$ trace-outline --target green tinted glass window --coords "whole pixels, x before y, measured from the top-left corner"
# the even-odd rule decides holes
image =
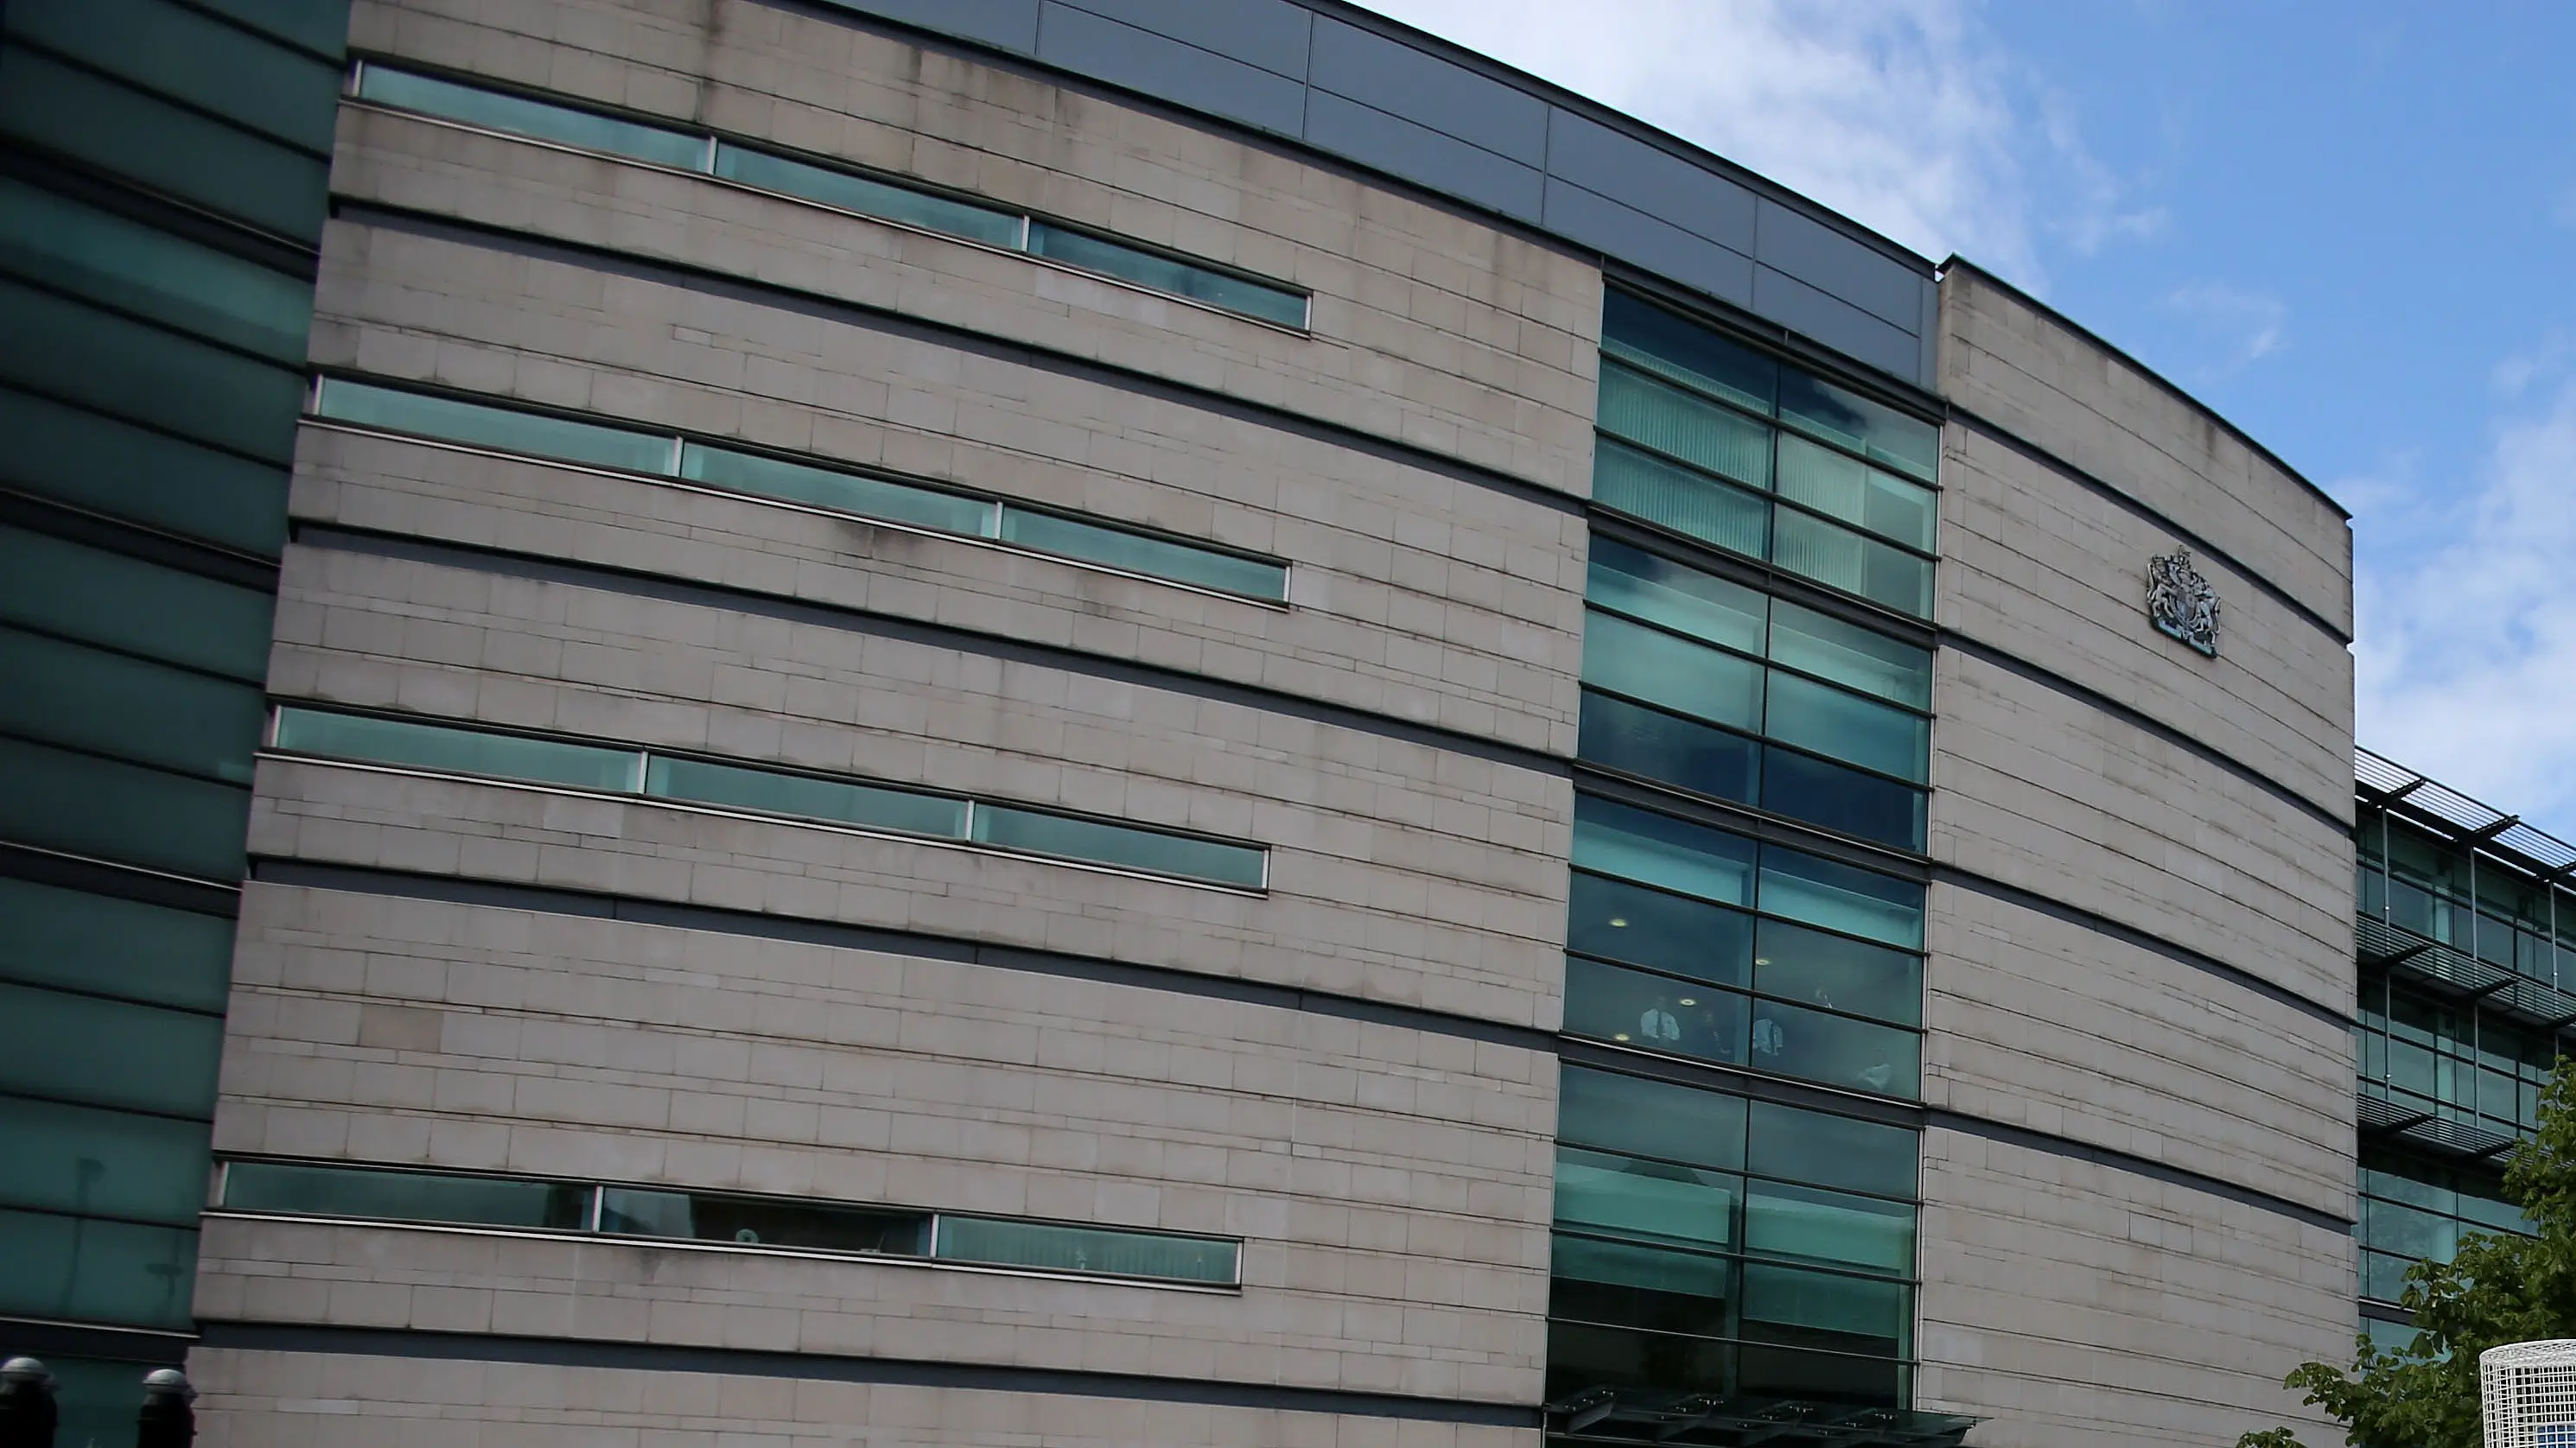
[[[1570,1143],[1724,1169],[1741,1169],[1745,1163],[1746,1102],[1739,1098],[1678,1085],[1568,1065],[1562,1068],[1558,1138]]]
[[[1748,731],[1761,727],[1764,669],[1758,664],[1613,615],[1595,611],[1586,616],[1582,674],[1583,682],[1689,715]]]
[[[282,550],[286,528],[287,469],[198,446],[86,410],[0,387],[0,434],[11,441],[0,453],[0,483],[102,514],[273,558]],[[8,578],[9,568],[0,564],[0,579]]]
[[[1587,795],[1577,798],[1572,862],[1578,867],[1659,886],[1727,904],[1751,905],[1755,846],[1750,839]]]
[[[1774,671],[1770,677],[1764,731],[1768,736],[1836,759],[1918,783],[1928,779],[1929,719],[1800,676]]]
[[[0,628],[0,674],[10,685],[0,689],[0,731],[170,770],[248,786],[266,707],[261,689],[8,628]]]
[[[1592,560],[1584,580],[1584,596],[1590,603],[1685,634],[1749,654],[1762,654],[1762,622],[1770,611],[1770,598],[1742,585],[1608,538],[1592,538]]]
[[[1014,249],[1021,243],[1022,218],[1016,213],[977,205],[835,169],[812,165],[719,142],[715,151],[714,174],[757,188],[797,197],[855,213]]]
[[[675,443],[670,436],[571,420],[422,393],[399,390],[331,378],[318,384],[315,411],[322,416],[361,425],[537,456],[655,474],[670,473]]]
[[[1624,1046],[1733,1065],[1744,1064],[1747,1055],[1748,1001],[1731,991],[1571,956],[1566,959],[1564,1028],[1567,1033]]]
[[[1893,541],[1928,552],[1934,544],[1934,494],[1929,489],[1868,466],[1851,457],[1793,436],[1782,436],[1778,444],[1778,490],[1781,495]]]
[[[1896,1197],[1911,1197],[1915,1191],[1919,1142],[1915,1132],[1906,1128],[1807,1111],[1775,1103],[1749,1102],[1748,1170],[1762,1175],[1819,1186]]]
[[[587,111],[468,86],[370,63],[363,67],[357,93],[361,99],[501,132],[688,170],[706,170],[709,143],[704,136],[614,118]]]
[[[1921,958],[1913,953],[1766,918],[1757,925],[1754,986],[1763,993],[1790,1001],[1816,1001],[1843,1010],[1911,1026],[1920,1022]]]
[[[144,1220],[175,1226],[193,1226],[205,1202],[210,1126],[202,1123],[27,1099],[11,1099],[0,1112],[0,1160],[9,1164],[0,1177],[0,1205]]]
[[[12,282],[0,281],[0,335],[11,340],[0,352],[0,380],[46,390],[60,398],[278,463],[290,460],[304,383],[296,372]]]
[[[822,1251],[918,1256],[927,1250],[929,1215],[818,1203],[706,1193],[643,1190],[611,1187],[603,1189],[599,1226],[606,1232]]]
[[[1922,949],[1922,885],[1772,845],[1763,852],[1760,907],[1766,912],[1915,950]]]
[[[1041,1269],[1090,1272],[1225,1285],[1236,1283],[1237,1244],[1231,1241],[1040,1223],[941,1215],[934,1254],[943,1259]]]
[[[1938,477],[1939,428],[1846,389],[1791,369],[1782,369],[1779,414],[1784,422],[1868,457],[1874,462],[1928,481]]]
[[[202,1119],[211,1117],[223,1022],[216,1017],[0,982],[0,1089],[60,1101]]]
[[[253,351],[295,367],[304,363],[313,284],[13,180],[0,178],[0,268],[209,339]]]
[[[1604,296],[1603,351],[1766,415],[1774,410],[1780,369],[1777,364],[1682,318],[1615,289]]]
[[[227,1209],[378,1220],[454,1223],[538,1229],[577,1230],[588,1226],[591,1187],[576,1184],[494,1179],[369,1168],[294,1165],[236,1161],[225,1166],[221,1201]]]
[[[122,1325],[187,1332],[195,1327],[190,1314],[195,1274],[197,1234],[193,1230],[0,1209],[0,1315]],[[130,1434],[133,1418],[130,1408],[121,1421]]]
[[[1603,438],[1597,442],[1593,489],[1595,503],[1747,557],[1763,558],[1769,554],[1770,504],[1762,495]]]
[[[1849,835],[1920,853],[1924,844],[1927,793],[1919,788],[1785,747],[1769,747],[1764,751],[1760,797],[1763,808]]]
[[[1760,999],[1751,1007],[1750,1063],[1759,1069],[1852,1090],[1912,1098],[1920,1092],[1920,1039],[1913,1033],[1798,1005]],[[1812,999],[1818,1007],[1836,1004],[1822,987]]]
[[[325,215],[328,162],[324,157],[258,136],[21,47],[0,49],[0,129],[277,235],[309,243],[318,241]]]
[[[1916,1211],[1914,1206],[1757,1179],[1748,1185],[1745,1236],[1746,1250],[1759,1255],[1830,1265],[1850,1266],[1898,1275],[1911,1275],[1915,1266],[1914,1237]]]
[[[1169,580],[1271,600],[1285,599],[1286,569],[1281,564],[1247,558],[1055,515],[1006,506],[1002,514],[1001,537],[1027,547]]]
[[[1932,661],[1930,651],[1785,601],[1773,605],[1769,636],[1770,656],[1774,661],[1918,710],[1930,708]]]
[[[1613,435],[1756,488],[1768,488],[1771,478],[1773,429],[1764,423],[1682,389],[1613,364],[1603,366],[1599,404],[1599,427]]]
[[[1911,1290],[1900,1283],[1748,1263],[1743,1276],[1743,1332],[1749,1338],[1838,1351],[1900,1357],[1907,1354],[1911,1327]]]
[[[1029,250],[1068,264],[1298,329],[1306,325],[1306,297],[1296,292],[1043,222],[1032,222],[1029,231]]]
[[[9,30],[158,94],[174,98],[308,151],[328,153],[342,74],[338,65],[287,48],[166,0],[12,0],[5,10]]]
[[[1775,534],[1774,561],[1787,570],[1913,616],[1928,618],[1932,612],[1932,561],[1817,517],[1782,507],[1773,519]]]
[[[275,739],[277,749],[326,757],[619,792],[636,791],[641,757],[634,751],[438,726],[424,723],[288,708],[279,710]]]
[[[1257,847],[1180,836],[1133,827],[1009,807],[978,805],[974,812],[973,837],[977,842],[1154,873],[1258,889],[1264,884],[1265,852]]]
[[[1586,762],[1722,799],[1752,804],[1757,799],[1765,749],[1752,737],[1586,688],[1581,695],[1578,719],[1578,753]]]
[[[1608,538],[1595,537],[1588,569],[1586,597],[1594,604],[1759,657],[1764,648],[1765,620],[1772,602],[1757,591]]]
[[[931,489],[692,443],[682,446],[681,476],[733,491],[960,534],[988,536],[994,533],[995,504]]]
[[[0,622],[35,628],[255,683],[265,678],[274,603],[268,594],[32,532],[0,526]]]
[[[14,879],[0,879],[0,919],[9,923],[0,933],[0,979],[54,986],[218,1013],[226,1006],[233,920]]]
[[[922,834],[956,837],[964,833],[966,806],[962,800],[763,770],[654,755],[648,763],[645,788],[649,795]]]
[[[0,737],[0,838],[81,855],[225,882],[242,878],[250,791],[237,787]]]
[[[1713,983],[1741,987],[1748,982],[1755,932],[1754,917],[1736,910],[1578,871],[1571,876],[1568,949]]]
[[[1726,1173],[1560,1146],[1557,1153],[1554,1216],[1559,1227],[1644,1242],[1718,1250],[1738,1246],[1735,1217],[1743,1190],[1742,1179]]]

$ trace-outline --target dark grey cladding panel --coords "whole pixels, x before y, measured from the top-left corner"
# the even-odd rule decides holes
[[[1756,253],[1757,197],[1748,189],[1656,147],[1560,107],[1551,117],[1547,168],[1551,177],[1563,178],[1584,189],[1749,257]]]
[[[1547,182],[1543,226],[1549,231],[1703,291],[1735,305],[1750,308],[1753,300],[1753,262],[1750,256],[1551,175]]]
[[[1039,26],[1037,58],[1046,63],[1273,132],[1296,137],[1303,129],[1307,87],[1289,76],[1073,6],[1048,0]],[[1158,8],[1150,5],[1130,5],[1136,9]]]
[[[1317,88],[1308,92],[1306,143],[1533,224],[1539,222],[1542,206],[1542,173],[1534,167],[1523,165],[1444,132],[1433,130]]]
[[[1924,264],[1893,255],[1804,210],[1521,86],[1337,18],[1331,6],[1296,0],[815,0],[1034,58],[1065,70],[1285,137],[1515,219],[1740,306],[1919,386],[1932,386],[1937,291]]]
[[[1755,256],[1758,261],[1841,298],[1910,333],[1919,328],[1924,290],[1933,285],[1919,271],[1767,197],[1760,204]]]
[[[1916,378],[1921,362],[1920,343],[1913,330],[1899,328],[1828,293],[1766,265],[1756,265],[1751,310],[1885,372],[1904,378]]]
[[[1545,165],[1549,105],[1541,99],[1431,54],[1338,21],[1319,17],[1316,21],[1308,81],[1314,86],[1536,168]]]
[[[879,16],[929,31],[953,35],[1026,55],[1035,53],[1039,26],[1040,0],[819,0],[825,4],[859,13]]]
[[[1074,9],[1110,19],[1302,82],[1306,77],[1308,51],[1314,18],[1311,12],[1289,0],[1240,0],[1217,5],[1205,0],[1048,0],[1049,10]],[[1046,20],[1040,36],[1041,53],[1053,44],[1053,18]]]

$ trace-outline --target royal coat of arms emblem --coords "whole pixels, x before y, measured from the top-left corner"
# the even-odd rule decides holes
[[[2152,557],[2148,566],[2147,611],[2156,629],[2205,655],[2215,657],[2218,651],[2219,601],[2211,584],[2193,566],[2187,548],[2177,548],[2173,553]]]

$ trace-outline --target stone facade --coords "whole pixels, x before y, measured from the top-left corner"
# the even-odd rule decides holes
[[[1009,250],[827,209],[702,175],[354,103],[341,111],[310,358],[323,374],[781,454],[1287,561],[1285,604],[655,476],[314,419],[299,443],[267,688],[277,702],[828,776],[1263,846],[1258,890],[595,789],[270,754],[259,762],[214,1142],[219,1160],[479,1174],[1239,1240],[1239,1283],[681,1242],[214,1208],[202,1231],[192,1359],[207,1443],[512,1448],[832,1443],[1537,1448],[1544,1432],[1559,1073],[1604,265],[1596,254],[1315,153],[829,7],[728,0],[358,0],[351,45],[373,63],[476,78],[942,187],[1310,289],[1306,332]],[[1956,262],[1941,286],[1940,391],[1963,410],[1944,431],[1927,849],[1824,843],[1928,889],[1921,1103],[1734,1075],[1741,1092],[1923,1129],[1911,1392],[1917,1406],[1981,1417],[1971,1444],[2210,1443],[2295,1412],[2278,1375],[2350,1337],[2352,1197],[2349,540],[2333,506],[2188,400],[2000,283]],[[2154,634],[2139,605],[2145,560],[2189,532],[2229,611],[2214,662]],[[1853,367],[1848,376],[1930,413],[1933,395]],[[1742,810],[1739,826],[1797,846],[1803,825]]]

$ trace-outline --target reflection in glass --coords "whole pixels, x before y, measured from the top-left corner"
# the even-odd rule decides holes
[[[1039,853],[1116,865],[1137,870],[1252,888],[1263,886],[1266,855],[1260,848],[1003,806],[978,806],[973,814],[972,837],[976,841]]]
[[[1238,1282],[1238,1243],[1230,1240],[1126,1231],[1062,1224],[941,1215],[933,1254],[942,1259],[1047,1270],[1092,1272],[1223,1285]]]
[[[1605,294],[1602,350],[1767,416],[1774,410],[1780,369],[1778,364],[1684,319],[1614,288]]]
[[[1558,1319],[1706,1336],[1726,1336],[1732,1329],[1729,1308],[1735,1296],[1736,1263],[1726,1258],[1601,1239],[1567,1230],[1562,1221],[1552,1243],[1552,1274],[1549,1310]]]
[[[1755,1068],[1854,1090],[1908,1097],[1919,1095],[1920,1038],[1912,1033],[1803,1007],[1765,999],[1753,1002],[1750,1062]],[[1831,1006],[1831,996],[1820,987],[1812,998],[1817,1006]]]
[[[1592,497],[1597,504],[1749,558],[1768,557],[1771,504],[1758,493],[1603,438],[1597,441]]]
[[[714,161],[714,174],[751,186],[869,216],[1014,249],[1019,245],[1022,220],[1019,214],[976,205],[844,171],[809,164],[717,142]]]
[[[1612,435],[1756,489],[1768,488],[1771,480],[1773,428],[1731,409],[1705,400],[1692,393],[1611,363],[1603,365],[1599,401],[1599,427]]]
[[[683,443],[680,476],[744,493],[970,536],[991,536],[995,531],[995,504],[932,489],[690,442]]]
[[[1752,803],[1757,797],[1761,746],[1752,739],[1586,689],[1581,696],[1579,720],[1580,757],[1590,763],[1679,786],[1712,797]]]
[[[1673,711],[1748,731],[1761,727],[1763,668],[1752,660],[1719,651],[1663,631],[1595,610],[1587,613],[1582,681]]]
[[[1922,790],[1780,746],[1765,748],[1760,802],[1765,809],[1849,835],[1920,853],[1926,841],[1926,793]]]
[[[1635,880],[1723,903],[1751,905],[1755,842],[1733,834],[1588,795],[1577,796],[1572,862],[1578,867]]]
[[[1286,597],[1286,568],[1280,564],[1211,550],[1048,513],[1008,505],[1002,510],[1001,537],[1031,548],[1151,576],[1274,601]]]
[[[502,132],[687,170],[705,170],[708,145],[704,137],[409,73],[372,63],[363,66],[357,93],[361,99]]]
[[[274,739],[277,749],[317,756],[629,793],[639,788],[639,752],[413,722],[289,707],[279,709]]]
[[[1644,1078],[1568,1065],[1561,1071],[1559,1137],[1563,1142],[1726,1169],[1741,1169],[1745,1160],[1746,1102],[1741,1098]]]
[[[1919,1143],[1916,1132],[1906,1128],[1805,1111],[1774,1102],[1749,1102],[1747,1166],[1750,1171],[1780,1179],[1892,1197],[1911,1197],[1915,1190]]]
[[[1593,538],[1585,593],[1589,603],[1757,657],[1764,650],[1765,622],[1771,601],[1758,591],[1607,537]]]
[[[954,838],[964,834],[966,803],[959,799],[773,771],[653,755],[647,769],[644,791],[655,796],[863,826]]]
[[[1760,907],[1763,911],[1916,950],[1923,946],[1923,885],[1772,845],[1763,851]]]
[[[1044,222],[1032,221],[1029,228],[1029,249],[1036,254],[1141,285],[1294,328],[1307,326],[1307,298],[1300,293]]]
[[[316,415],[356,424],[542,457],[653,474],[667,474],[672,467],[674,446],[671,437],[327,377],[317,385]]]

